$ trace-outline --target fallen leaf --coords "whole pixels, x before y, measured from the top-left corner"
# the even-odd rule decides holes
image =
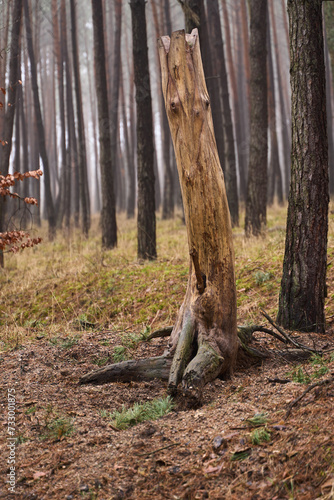
[[[207,474],[218,473],[222,470],[223,464],[222,462],[219,466],[215,466],[215,467],[210,466],[206,469],[203,470],[204,474]]]
[[[33,474],[33,479],[36,480],[47,475],[49,473],[47,472],[38,471]]]

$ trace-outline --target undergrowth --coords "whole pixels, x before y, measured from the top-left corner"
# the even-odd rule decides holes
[[[167,396],[166,398],[160,398],[144,403],[135,403],[132,408],[127,409],[123,406],[121,411],[116,411],[112,413],[108,413],[104,411],[101,412],[101,416],[105,418],[110,418],[114,426],[119,429],[122,430],[148,420],[156,420],[172,411],[174,405],[171,397]]]
[[[309,384],[313,380],[317,379],[328,373],[329,369],[328,364],[334,360],[334,355],[326,357],[315,354],[310,358],[310,362],[303,364],[299,364],[286,374],[291,377],[294,382],[302,384]]]
[[[102,250],[98,216],[93,221],[89,239],[85,239],[78,230],[72,230],[69,236],[59,231],[53,242],[48,241],[46,224],[38,232],[43,238],[43,243],[23,253],[5,256],[5,268],[0,271],[0,352],[20,348],[23,344],[45,338],[59,347],[68,348],[75,344],[78,333],[108,331],[111,338],[120,332],[121,336],[110,355],[115,361],[129,358],[142,339],[137,332],[133,337],[121,334],[129,329],[143,331],[173,324],[186,291],[189,260],[186,229],[179,217],[168,221],[157,220],[157,239],[158,259],[151,262],[141,262],[137,260],[135,219],[128,221],[123,213],[118,218],[118,248],[108,251]],[[268,208],[268,231],[264,238],[245,238],[242,226],[233,230],[236,268],[238,319],[239,324],[261,323],[260,307],[264,308],[271,316],[276,317],[284,250],[286,208],[275,206]],[[329,295],[326,305],[326,315],[334,318],[334,303],[331,292],[334,288],[333,259],[333,215],[330,216],[328,247],[328,285]],[[69,337],[68,345],[56,339]]]

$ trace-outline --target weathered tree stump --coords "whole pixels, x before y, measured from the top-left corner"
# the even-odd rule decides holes
[[[203,70],[197,28],[188,36],[183,30],[174,32],[171,37],[160,37],[159,44],[163,94],[175,152],[182,194],[190,257],[190,267],[187,291],[167,348],[173,355],[168,387],[173,394],[181,381],[184,394],[191,398],[200,399],[202,387],[208,382],[223,374],[229,375],[233,369],[238,347],[236,293],[231,223],[223,176],[216,145],[209,98]]]
[[[190,267],[187,291],[170,338],[165,358],[172,359],[169,375],[168,389],[175,396],[178,385],[182,381],[183,394],[195,403],[200,402],[202,389],[205,384],[222,374],[229,375],[234,367],[238,346],[236,311],[236,293],[231,223],[224,183],[223,175],[218,156],[213,127],[209,96],[207,91],[201,59],[197,28],[189,36],[182,30],[173,33],[171,37],[160,37],[159,42],[163,93],[178,166],[187,229],[190,258]],[[147,360],[147,371],[151,369],[152,360]],[[126,365],[131,370],[143,365]]]

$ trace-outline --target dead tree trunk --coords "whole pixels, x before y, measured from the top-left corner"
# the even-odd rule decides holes
[[[236,294],[231,223],[223,176],[220,164],[214,135],[209,96],[207,91],[201,59],[197,28],[190,35],[186,35],[183,30],[174,32],[171,37],[161,37],[159,43],[163,92],[169,124],[173,141],[180,180],[188,235],[190,266],[187,291],[164,356],[126,364],[113,365],[113,377],[117,380],[124,380],[155,377],[165,378],[169,368],[168,389],[175,396],[180,381],[187,404],[196,405],[200,403],[203,385],[221,375],[228,376],[233,369],[237,354],[238,346]],[[96,381],[93,373],[81,378],[81,383]],[[109,376],[103,373],[102,378],[110,380]]]
[[[199,399],[202,386],[222,373],[229,373],[233,367],[237,350],[236,295],[231,223],[224,183],[215,140],[209,99],[201,60],[197,29],[189,35],[185,35],[184,31],[173,32],[171,39],[163,36],[160,40],[160,55],[163,91],[168,119],[174,146],[181,186],[188,237],[190,257],[190,267],[187,292],[169,342],[169,350],[174,353],[169,379],[169,388],[173,393],[181,379],[185,392]],[[198,351],[193,358],[194,347]]]
[[[126,364],[113,365],[111,378],[119,380],[139,379],[156,377],[165,378],[167,369],[169,392],[175,395],[180,381],[187,402],[192,405],[200,403],[203,386],[220,375],[229,375],[233,369],[239,344],[238,339],[236,315],[236,292],[234,270],[234,253],[232,243],[232,230],[224,182],[215,140],[209,99],[201,59],[197,28],[189,36],[183,30],[173,33],[171,37],[160,37],[159,44],[164,100],[175,151],[183,199],[190,257],[190,267],[187,291],[164,356]],[[96,381],[93,373],[81,378],[81,383]],[[109,374],[98,374],[98,380],[111,380]]]

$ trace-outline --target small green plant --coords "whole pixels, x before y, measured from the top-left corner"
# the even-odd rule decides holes
[[[53,407],[52,402],[46,406],[45,423],[45,433],[41,437],[42,441],[48,439],[59,440],[65,436],[69,436],[74,430],[72,419],[68,418],[67,416],[59,415],[57,411]]]
[[[173,409],[174,405],[171,397],[167,396],[166,398],[159,398],[149,402],[143,403],[135,403],[132,408],[127,409],[123,406],[121,411],[116,411],[108,415],[113,422],[113,425],[119,429],[123,430],[146,420],[155,420],[169,413]]]
[[[37,406],[32,406],[26,410],[25,413],[26,415],[30,415],[35,413],[37,408],[35,407]]]
[[[246,419],[246,423],[251,427],[257,427],[265,425],[268,421],[268,413],[266,412],[259,412],[261,413],[256,413],[253,417]]]
[[[299,365],[293,369],[288,375],[292,377],[292,380],[297,383],[306,384],[308,384],[309,383],[311,379],[309,375],[306,373],[301,365]]]
[[[16,444],[21,444],[29,440],[29,438],[25,437],[21,434],[19,434],[15,439]]]
[[[105,356],[107,357],[104,357],[96,359],[93,360],[93,363],[100,367],[104,366],[108,363],[110,358],[108,357],[110,356]]]
[[[326,364],[326,360],[321,356],[317,354],[314,354],[311,358],[311,365],[316,368],[315,372],[312,374],[312,378],[318,378],[327,373],[328,373],[329,369],[327,365]]]
[[[270,433],[266,427],[264,427],[260,428],[254,429],[250,436],[250,439],[253,445],[258,445],[264,442],[269,442],[271,438],[271,437]]]
[[[72,420],[67,417],[61,416],[55,418],[48,423],[46,427],[46,432],[42,439],[49,439],[58,440],[64,437],[64,436],[68,436],[72,433],[74,429],[73,425]]]
[[[113,357],[113,361],[116,363],[123,361],[125,361],[130,358],[129,357],[126,347],[119,345],[114,347],[112,357]]]
[[[254,277],[256,285],[260,285],[266,282],[271,280],[274,276],[272,272],[265,272],[260,270],[255,273],[254,272]]]
[[[61,342],[60,347],[64,349],[69,349],[75,345],[77,345],[79,341],[79,339],[76,335],[76,337],[70,337],[66,339]]]

